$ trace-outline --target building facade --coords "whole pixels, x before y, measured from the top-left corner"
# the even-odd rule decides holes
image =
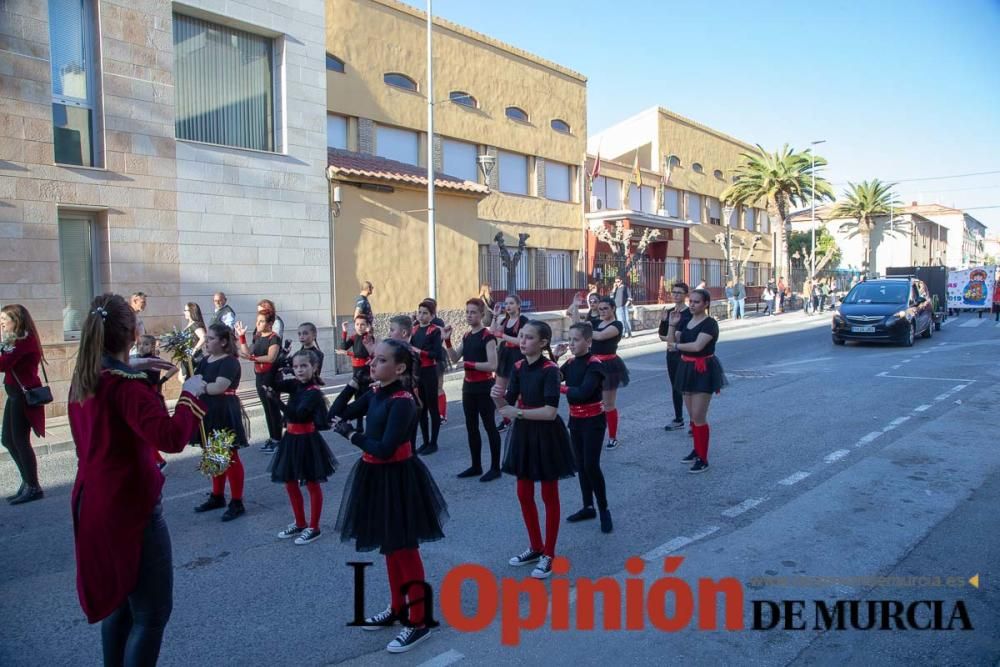
[[[919,204],[913,201],[905,210],[922,216],[948,229],[948,246],[946,252],[945,265],[954,268],[966,268],[983,264],[986,254],[985,249],[986,225],[964,211],[938,204]]]
[[[55,398],[49,414],[63,413],[81,321],[96,293],[144,291],[149,297],[144,326],[153,334],[184,325],[184,303],[194,300],[210,318],[213,291],[224,290],[241,318],[251,323],[258,298],[272,298],[289,327],[308,319],[322,327],[330,325],[329,230],[326,188],[324,34],[322,1],[192,0],[182,5],[152,0],[7,0],[0,26],[0,215],[0,301],[26,305],[40,328]]]
[[[500,232],[508,245],[516,246],[519,232],[529,234],[527,254],[518,274],[518,291],[553,290],[576,285],[583,240],[581,229],[581,172],[586,140],[586,78],[570,70],[445,20],[434,19],[433,37],[435,130],[433,143],[428,141],[427,95],[426,14],[393,0],[327,0],[327,64],[328,144],[334,173],[353,160],[361,160],[374,172],[405,175],[414,166],[426,185],[426,167],[431,159],[436,173],[449,180],[488,187],[488,191],[441,189],[448,210],[436,212],[439,306],[456,310],[486,282],[501,295],[507,287],[493,238]],[[410,312],[428,292],[427,204],[393,175],[382,184],[408,193],[397,198],[389,191],[360,190],[341,177],[342,202],[334,226],[335,311],[340,316],[350,314],[360,282],[370,279],[376,286],[372,303],[378,313]],[[473,195],[475,208],[454,203]]]

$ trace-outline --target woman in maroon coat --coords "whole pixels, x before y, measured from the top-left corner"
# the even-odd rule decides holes
[[[154,451],[180,452],[189,441],[206,409],[197,397],[205,391],[205,382],[197,375],[185,381],[172,418],[159,395],[141,374],[128,366],[128,350],[134,339],[135,314],[120,295],[105,294],[94,299],[82,327],[79,351],[70,389],[68,415],[78,458],[78,470],[71,502],[76,547],[78,595],[89,622],[103,621],[101,631],[105,665],[154,665],[158,658],[163,632],[172,611],[172,555],[169,535],[160,504],[164,479],[155,462]]]
[[[44,359],[38,332],[28,310],[18,303],[3,307],[0,313],[0,330],[2,337],[0,348],[0,372],[4,372],[4,384],[7,396],[2,425],[2,445],[7,448],[19,471],[22,482],[18,492],[6,499],[12,504],[21,504],[43,498],[43,492],[39,484],[36,457],[29,439],[32,429],[37,437],[43,437],[45,423],[44,406],[29,407],[25,401],[24,390],[41,386],[38,370]]]

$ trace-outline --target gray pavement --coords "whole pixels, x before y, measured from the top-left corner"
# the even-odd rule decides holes
[[[561,526],[558,552],[572,562],[568,579],[616,577],[623,581],[626,558],[644,557],[646,589],[662,576],[665,555],[685,558],[676,574],[696,589],[698,578],[734,577],[744,583],[745,625],[750,625],[750,600],[964,599],[975,629],[969,632],[861,631],[661,631],[651,628],[629,631],[554,631],[548,618],[541,629],[523,632],[518,648],[501,646],[499,620],[480,633],[463,633],[446,626],[406,656],[390,656],[382,650],[391,632],[364,633],[344,626],[351,616],[353,593],[347,560],[370,560],[366,606],[372,612],[385,605],[385,575],[377,554],[357,554],[332,531],[344,480],[358,454],[335,434],[328,437],[344,466],[325,487],[324,538],[300,548],[273,537],[291,518],[283,488],[268,481],[265,454],[246,451],[248,515],[232,523],[190,512],[208,486],[196,472],[194,451],[170,457],[164,506],[174,541],[175,607],[161,659],[162,665],[273,664],[503,664],[691,663],[696,664],[910,664],[995,664],[1000,658],[1000,600],[995,583],[1000,545],[995,519],[1000,455],[995,446],[1000,419],[992,399],[998,390],[1000,328],[960,318],[911,348],[830,344],[827,320],[791,314],[725,329],[717,352],[732,383],[712,405],[712,468],[704,475],[689,475],[677,461],[691,446],[684,432],[663,433],[670,412],[661,346],[635,346],[624,352],[634,381],[619,393],[622,448],[603,456],[616,532],[603,536],[594,522]],[[24,507],[0,507],[0,665],[99,663],[99,630],[85,623],[76,601],[68,494],[74,471],[73,454],[64,451],[40,458],[47,499]],[[487,485],[453,477],[468,464],[457,381],[448,382],[451,421],[443,428],[442,451],[427,460],[451,507],[446,539],[423,548],[428,580],[437,585],[449,570],[462,563],[480,563],[499,577],[528,577],[505,562],[526,543],[511,477]],[[888,588],[838,583],[810,586],[760,577],[954,576],[962,582],[978,572],[981,585],[948,589]],[[578,483],[570,479],[560,484],[563,517],[579,508]],[[0,490],[16,487],[13,465],[1,463]],[[475,598],[467,587],[462,610],[474,614]]]

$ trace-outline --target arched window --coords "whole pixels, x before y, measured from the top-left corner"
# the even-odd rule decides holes
[[[558,132],[569,134],[571,133],[571,129],[568,123],[563,120],[559,119],[553,119],[551,122],[552,129]]]
[[[703,166],[699,163],[696,162],[692,164],[692,170],[696,173],[702,174],[704,171]]]
[[[669,161],[668,164],[670,168],[676,168],[681,166],[681,162],[678,156],[674,155],[670,155],[667,159]]]
[[[517,107],[512,106],[506,108],[505,113],[506,117],[513,120],[526,123],[530,122],[528,114],[524,110]]]
[[[344,61],[329,53],[326,53],[326,67],[327,71],[332,71],[341,73],[345,73],[345,65]]]
[[[388,85],[415,92],[418,91],[417,83],[409,77],[400,73],[386,73],[383,78],[384,82]]]
[[[471,108],[478,108],[479,104],[475,97],[467,93],[460,91],[452,91],[449,95],[449,99],[453,102],[457,104]]]
[[[714,176],[718,179],[722,180],[724,179],[724,175],[722,171],[718,169],[717,168],[714,172]]]

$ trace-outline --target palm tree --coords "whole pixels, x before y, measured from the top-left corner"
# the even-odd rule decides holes
[[[900,203],[893,192],[894,183],[884,183],[876,179],[855,184],[851,182],[843,194],[843,200],[834,207],[833,216],[852,219],[839,227],[849,238],[861,234],[863,247],[864,269],[867,275],[871,275],[872,263],[871,251],[872,241],[872,233],[875,227],[877,217],[890,215],[892,207],[899,207]]]
[[[789,268],[788,240],[791,229],[787,218],[792,206],[800,206],[814,198],[821,201],[825,199],[834,200],[832,186],[823,178],[815,175],[815,193],[813,167],[827,166],[827,161],[819,156],[814,156],[810,150],[797,152],[785,144],[780,151],[769,153],[761,146],[757,144],[757,153],[742,153],[744,162],[735,169],[736,181],[722,193],[721,198],[724,202],[734,205],[752,206],[764,201],[771,220],[780,220],[777,266],[782,267],[787,276]]]

